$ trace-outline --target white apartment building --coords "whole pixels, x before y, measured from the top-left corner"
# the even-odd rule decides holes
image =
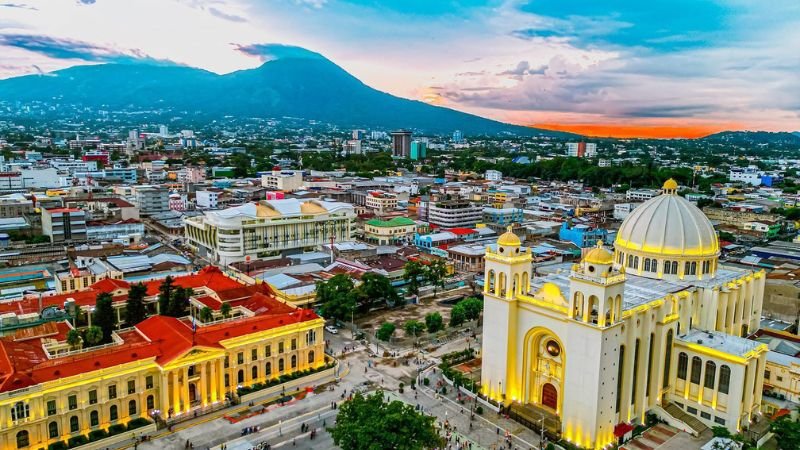
[[[638,206],[641,204],[639,203],[619,203],[614,205],[614,210],[613,215],[614,219],[618,220],[622,220],[626,219],[629,214]]]
[[[502,181],[503,177],[503,175],[501,171],[493,170],[488,170],[485,172],[485,176],[484,178],[488,181]]]
[[[94,160],[85,161],[77,160],[50,160],[50,166],[62,171],[66,171],[71,175],[77,172],[94,172],[98,170],[98,162]]]
[[[629,201],[643,202],[651,199],[659,195],[661,191],[653,189],[631,189],[626,192],[626,200]]]
[[[369,191],[365,197],[365,207],[379,214],[382,214],[396,209],[398,205],[398,196],[395,194],[382,191]]]
[[[322,244],[330,243],[331,239],[342,242],[351,240],[356,216],[352,205],[346,203],[315,200],[283,199],[279,200],[266,200],[217,211],[206,211],[204,215],[185,219],[186,243],[202,256],[210,258],[222,265],[254,258],[273,256],[285,252],[294,252],[313,249]]]
[[[20,169],[16,171],[6,172],[0,172],[0,191],[55,188],[60,186],[60,178],[58,172],[55,168],[47,168],[45,169]]]
[[[578,143],[567,143],[567,155],[571,157],[586,158],[592,158],[596,156],[596,143],[576,142]]]
[[[753,186],[760,186],[762,183],[762,178],[765,174],[765,172],[761,171],[755,166],[749,166],[745,168],[735,168],[730,170],[729,175],[729,181],[736,182],[740,182],[752,185]]]
[[[287,192],[293,192],[299,190],[303,187],[303,176],[302,171],[296,170],[281,170],[277,168],[270,173],[262,175],[261,180],[262,187]]]
[[[483,208],[475,205],[467,201],[456,200],[454,201],[424,202],[420,202],[420,217],[424,220],[444,228],[475,227],[477,223],[481,223],[483,216]]]
[[[169,210],[169,191],[164,188],[153,186],[136,186],[134,192],[134,203],[139,209],[141,215],[145,216],[167,211]]]
[[[202,190],[204,191],[196,191],[196,205],[198,208],[209,209],[216,209],[218,206],[219,191]]]

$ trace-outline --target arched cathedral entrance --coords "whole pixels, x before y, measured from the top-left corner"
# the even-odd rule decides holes
[[[551,331],[540,326],[529,331],[525,337],[524,358],[523,402],[546,408],[557,415],[561,413],[561,394],[564,376],[564,364],[565,358],[564,349],[560,339]]]

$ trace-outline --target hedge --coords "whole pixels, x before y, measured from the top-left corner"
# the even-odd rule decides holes
[[[66,442],[62,441],[52,443],[48,446],[48,450],[66,450],[69,448]]]
[[[118,434],[126,431],[127,427],[123,424],[116,424],[109,427],[108,432],[109,436]]]
[[[77,447],[85,444],[89,442],[89,439],[84,435],[78,435],[80,436],[75,436],[68,439],[68,444],[69,448]]]
[[[140,417],[132,420],[128,423],[127,427],[127,431],[129,431],[149,425],[151,423],[148,419]]]
[[[90,431],[89,435],[89,440],[90,442],[94,442],[105,438],[108,437],[108,433],[105,430],[101,429],[100,430],[96,430]]]
[[[282,375],[265,383],[256,383],[251,386],[237,388],[237,395],[242,396],[291,381],[303,377],[329,369],[335,366],[335,363],[330,363],[315,369],[307,369],[302,371],[298,371],[288,374]]]

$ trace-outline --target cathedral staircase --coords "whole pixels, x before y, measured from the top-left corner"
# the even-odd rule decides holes
[[[687,413],[673,403],[668,403],[664,408],[660,408],[668,417],[664,417],[670,425],[675,426],[693,435],[698,436],[709,429],[705,424],[695,417]],[[671,423],[670,418],[678,422],[686,426],[681,426]]]

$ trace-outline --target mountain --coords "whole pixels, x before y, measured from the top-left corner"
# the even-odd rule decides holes
[[[800,144],[800,133],[782,132],[750,131],[725,131],[703,137],[702,140],[712,142],[733,144],[746,145],[769,144]]]
[[[200,69],[174,65],[155,65],[142,63],[108,64],[72,67],[45,75],[30,75],[0,81],[0,100],[20,102],[42,101],[107,109],[124,108],[146,110],[169,108],[175,111],[199,112],[212,118],[227,115],[238,117],[295,117],[351,127],[409,128],[429,132],[448,133],[459,128],[467,135],[510,133],[520,135],[575,136],[570,134],[507,124],[446,108],[394,96],[369,87],[334,63],[318,54],[304,50],[265,63],[257,68],[220,75]]]

